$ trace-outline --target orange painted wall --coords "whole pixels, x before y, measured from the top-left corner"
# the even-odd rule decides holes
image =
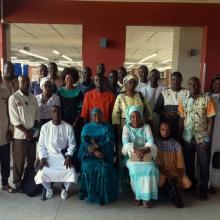
[[[82,54],[85,65],[91,66],[95,71],[95,66],[100,62],[106,63],[108,71],[109,70],[123,64],[125,57],[125,35],[126,25],[165,26],[197,26],[206,27],[204,34],[204,39],[202,55],[202,62],[206,64],[206,87],[207,87],[213,75],[219,72],[220,67],[219,63],[220,57],[220,29],[217,27],[220,22],[220,4],[195,4],[173,3],[121,3],[99,2],[81,2],[70,0],[10,0],[6,0],[5,7],[6,21],[11,22],[38,23],[52,23],[75,24],[83,24],[83,47]],[[110,41],[110,47],[105,49],[99,47],[99,39],[106,36]]]

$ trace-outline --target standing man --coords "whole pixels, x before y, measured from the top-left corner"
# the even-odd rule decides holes
[[[186,173],[192,181],[192,189],[196,189],[195,166],[195,156],[197,153],[197,158],[200,170],[200,186],[199,190],[200,194],[200,199],[207,200],[209,173],[210,156],[211,148],[211,142],[213,127],[214,126],[215,106],[213,100],[206,94],[201,94],[201,86],[200,81],[197,77],[193,77],[189,79],[188,85],[190,91],[190,95],[184,97],[180,100],[178,109],[180,116],[179,129],[180,135],[183,139],[184,142],[183,149],[184,156],[186,168]]]
[[[125,88],[123,82],[124,79],[127,75],[127,71],[125,67],[121,66],[120,68],[119,66],[118,73],[118,82],[117,83],[119,87],[119,93],[122,92],[126,91],[125,90]]]
[[[146,86],[142,87],[140,91],[149,104],[152,110],[153,108],[154,110],[155,105],[160,94],[161,94],[165,87],[164,86],[159,84],[160,74],[160,73],[157,69],[153,69],[150,73],[149,83]],[[158,135],[159,123],[159,116],[155,111],[153,114],[153,132],[156,137]]]
[[[159,96],[155,105],[154,110],[154,111],[160,115],[160,121],[166,121],[170,123],[171,127],[171,137],[177,139],[177,138],[179,134],[178,129],[179,117],[180,119],[178,112],[178,104],[180,100],[184,97],[189,95],[189,91],[181,86],[182,82],[182,74],[179,72],[173,72],[171,75],[171,88],[168,88],[163,91],[162,92]]]
[[[156,69],[152,69],[150,73],[149,83],[145,86],[142,87],[140,91],[148,102],[151,108],[154,109],[154,107],[156,103],[159,96],[164,89],[165,88],[164,86],[159,84],[160,74],[160,72]]]
[[[33,169],[36,157],[36,140],[38,128],[39,120],[39,109],[37,99],[32,95],[29,92],[30,81],[28,77],[23,75],[18,77],[19,85],[19,90],[9,97],[9,114],[11,123],[14,127],[13,144],[12,148],[13,150],[13,181],[16,187],[16,191],[22,192],[21,187],[22,178],[24,169],[25,159],[27,163],[26,170]]]
[[[40,80],[45,77],[47,77],[48,73],[48,69],[46,65],[42,64],[39,67],[38,72],[39,70],[39,80],[31,82],[30,87],[30,91],[34,96],[38,95],[42,93],[42,91],[40,87]]]
[[[8,181],[9,175],[10,177],[10,144],[9,140],[11,135],[10,136],[9,126],[8,109],[7,104],[8,106],[8,102],[9,94],[7,90],[1,87],[0,88],[0,118],[1,122],[0,131],[0,155],[1,173],[2,189],[7,192],[12,193],[16,191],[9,185]]]
[[[115,70],[111,70],[109,74],[109,85],[111,90],[116,97],[120,92],[120,88],[117,82],[118,82],[118,72]]]
[[[83,80],[83,82],[78,86],[81,91],[83,94],[84,95],[89,91],[95,88],[94,84],[92,80],[92,71],[90,67],[85,67],[82,72]]]
[[[6,89],[10,95],[17,91],[19,87],[18,83],[18,79],[17,81],[14,70],[14,65],[10,62],[12,61],[7,61],[4,66],[2,82],[2,87]]]
[[[139,77],[140,79],[138,85],[136,89],[137,91],[141,91],[141,89],[147,85],[148,85],[149,81],[148,83],[148,77],[149,71],[147,66],[143,65],[141,65],[138,70]]]
[[[54,62],[50,62],[48,65],[48,77],[52,83],[53,87],[53,93],[56,93],[58,88],[62,87],[63,85],[63,81],[59,75],[58,77],[58,68],[56,63]]]
[[[97,70],[96,74],[100,76],[100,80],[101,79],[103,83],[104,89],[109,90],[110,90],[108,79],[105,75],[106,70],[105,65],[106,64],[101,63],[97,65]]]
[[[84,98],[81,114],[81,116],[84,120],[85,122],[89,122],[90,120],[90,113],[93,108],[99,108],[102,110],[103,114],[103,118],[105,122],[111,122],[113,108],[115,100],[115,97],[113,93],[105,89],[103,79],[100,75],[95,75],[94,79],[95,89],[91,90],[92,91],[87,92]]]

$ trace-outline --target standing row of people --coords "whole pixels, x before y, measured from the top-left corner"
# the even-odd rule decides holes
[[[192,180],[191,190],[195,189],[197,185],[195,171],[195,154],[197,154],[200,171],[200,186],[199,194],[201,199],[207,199],[211,145],[213,127],[218,125],[215,120],[217,101],[215,105],[212,97],[218,100],[219,96],[219,78],[214,79],[212,89],[216,91],[214,95],[202,94],[199,78],[193,77],[189,79],[188,89],[181,88],[182,78],[181,72],[174,72],[171,76],[171,88],[166,88],[159,84],[160,73],[155,69],[150,72],[149,78],[147,66],[141,66],[139,70],[140,81],[136,75],[126,73],[125,69],[121,67],[118,71],[111,71],[108,79],[105,75],[105,67],[103,63],[97,66],[97,74],[91,79],[92,74],[89,66],[83,70],[83,82],[79,85],[79,72],[74,68],[65,68],[62,74],[64,86],[59,86],[60,79],[54,74],[47,75],[47,66],[40,65],[40,81],[30,83],[29,77],[19,76],[18,81],[14,77],[3,74],[3,85],[7,90],[6,83],[15,89],[17,84],[8,82],[18,82],[19,86],[18,91],[6,90],[2,89],[2,102],[5,124],[9,125],[7,113],[7,99],[10,122],[13,126],[13,180],[17,191],[22,191],[21,187],[24,169],[25,159],[27,164],[26,172],[34,167],[36,142],[38,141],[37,151],[40,161],[39,166],[40,170],[35,178],[37,183],[42,183],[47,191],[47,198],[51,198],[53,194],[51,182],[64,182],[61,196],[64,200],[68,197],[69,183],[77,181],[76,171],[81,171],[81,180],[80,199],[86,198],[91,202],[96,202],[104,204],[117,198],[117,180],[114,165],[114,155],[117,165],[122,164],[122,154],[128,157],[123,159],[129,171],[130,181],[135,197],[136,204],[143,202],[144,207],[151,207],[151,199],[157,199],[158,193],[158,184],[164,187],[172,183],[177,183],[184,188],[189,188]],[[7,159],[2,176],[3,189],[9,192],[14,192],[13,188],[8,184],[10,157],[8,141],[9,134],[7,129],[1,131],[3,159]],[[181,200],[171,199],[179,207],[183,206]],[[8,61],[7,71],[14,69]],[[160,167],[158,172],[156,164]],[[57,70],[52,68],[51,72]],[[74,168],[71,166],[74,161]]]

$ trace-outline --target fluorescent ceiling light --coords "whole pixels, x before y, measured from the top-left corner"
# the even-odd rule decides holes
[[[132,62],[125,62],[125,65],[134,65],[136,63]]]
[[[125,65],[133,65],[137,63],[134,62],[125,62]],[[147,65],[152,65],[152,63],[142,63],[140,64]]]
[[[71,58],[65,55],[62,55],[62,57],[70,61],[73,61]]]
[[[14,63],[29,63],[30,61],[31,60],[19,59],[15,59],[11,61]]]
[[[172,61],[172,59],[169,59],[162,61],[163,64],[168,63]]]
[[[57,55],[61,54],[60,53],[60,52],[54,49],[55,50],[52,50],[53,53]]]
[[[60,63],[57,65],[66,66],[64,67],[69,67],[70,65],[58,62]]]
[[[13,56],[11,56],[12,61],[13,60],[18,58],[19,57]]]
[[[45,60],[50,60],[47,58],[36,54],[23,50],[19,50],[19,52],[27,55],[39,58]]]
[[[74,61],[64,60],[62,60],[58,62],[62,63],[74,63]]]
[[[154,53],[142,59],[138,62],[138,64],[142,64],[143,62],[152,58],[158,55],[156,54],[158,53]]]

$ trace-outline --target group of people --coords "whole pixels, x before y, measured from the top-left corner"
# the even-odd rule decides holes
[[[47,66],[43,64],[39,66],[39,80],[31,82],[27,76],[21,75],[16,79],[12,62],[6,62],[0,81],[0,118],[1,122],[0,131],[0,154],[2,185],[2,189],[10,193],[23,191],[22,184],[24,173],[34,169],[37,163],[38,172],[34,178],[36,184],[42,184],[46,192],[46,200],[54,196],[53,183],[62,182],[61,199],[67,199],[71,183],[80,182],[79,198],[102,205],[117,200],[120,188],[125,189],[123,185],[129,182],[134,194],[134,201],[136,205],[142,205],[147,208],[152,206],[152,200],[163,198],[169,199],[176,207],[184,207],[180,191],[198,191],[199,199],[207,200],[208,190],[216,191],[216,187],[220,187],[220,170],[212,167],[213,154],[220,151],[218,130],[220,125],[220,75],[212,81],[209,93],[202,93],[200,81],[197,77],[191,77],[188,82],[188,89],[182,87],[183,78],[181,72],[172,72],[171,77],[171,86],[167,88],[159,83],[160,73],[156,68],[149,72],[147,66],[143,65],[139,67],[138,75],[128,73],[124,67],[111,71],[106,78],[105,73],[105,65],[101,63],[97,67],[94,77],[90,67],[83,68],[81,80],[78,70],[72,67],[65,68],[59,77],[56,63],[52,62]],[[8,179],[10,175],[10,143],[12,143],[13,167],[13,181],[15,189],[9,185]]]

